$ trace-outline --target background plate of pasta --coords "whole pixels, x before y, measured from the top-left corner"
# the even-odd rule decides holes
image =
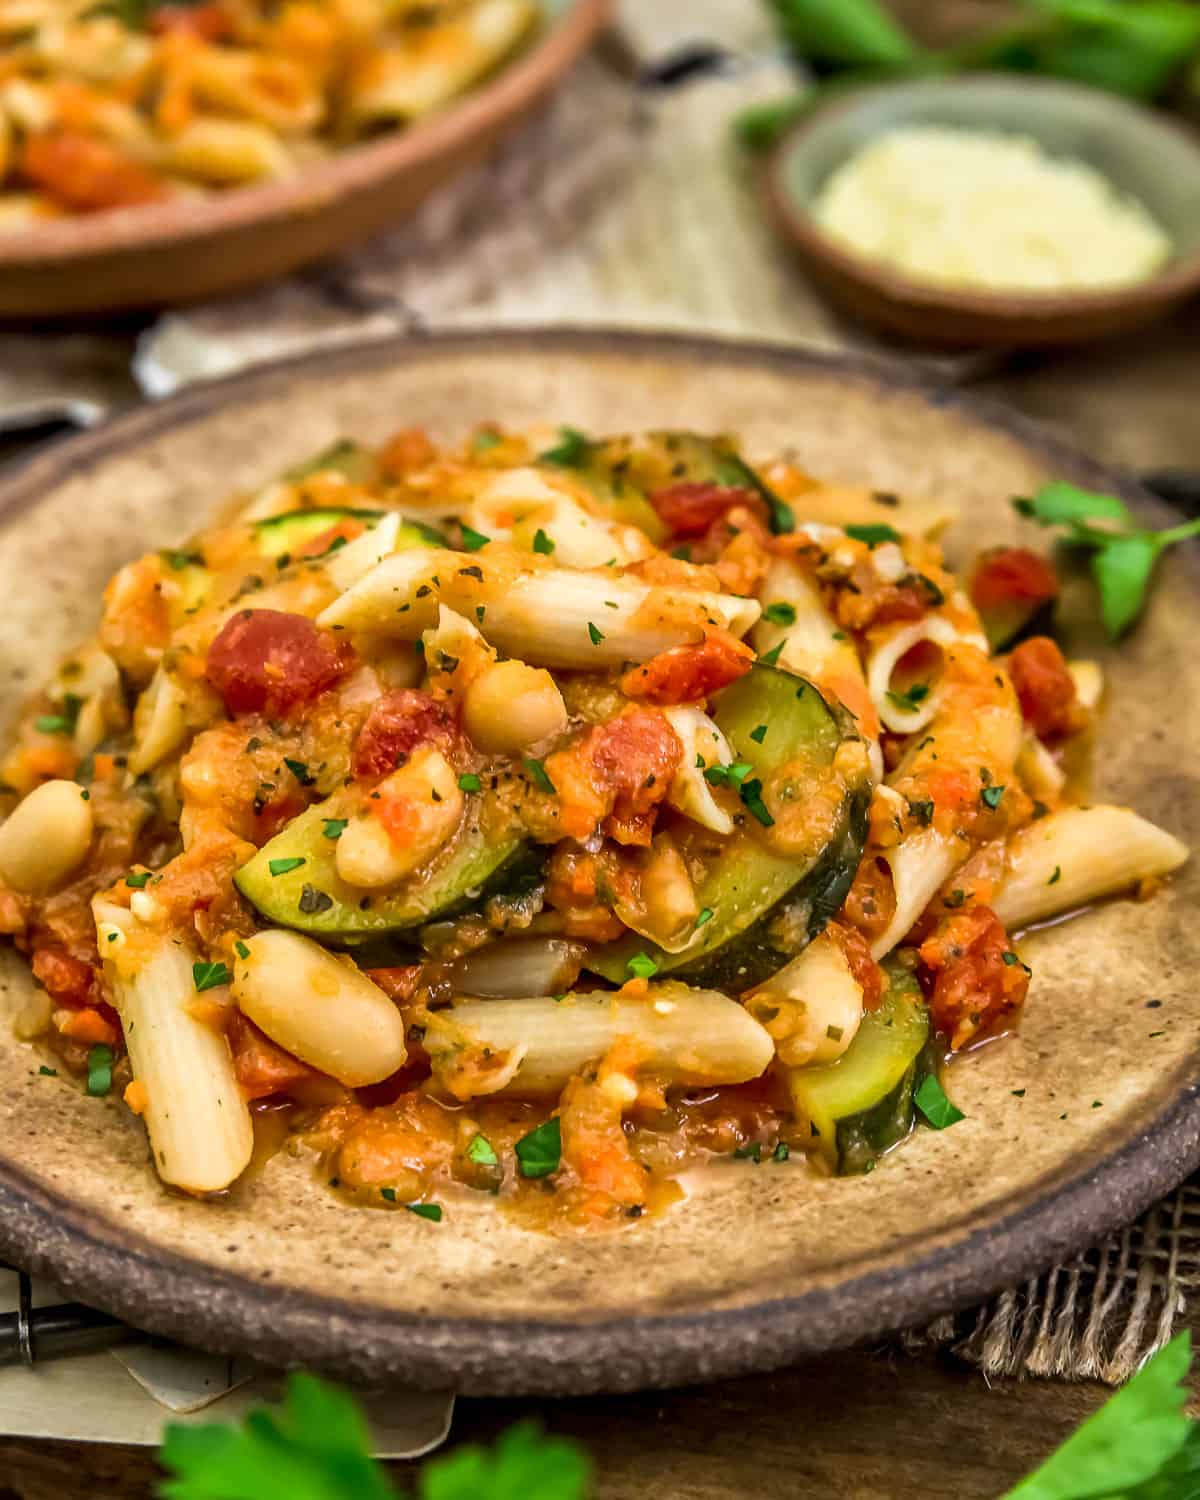
[[[0,315],[30,317],[170,305],[209,296],[295,269],[401,220],[437,184],[477,157],[564,77],[609,12],[606,0],[296,0],[280,6],[256,0],[0,0]]]
[[[0,834],[0,1252],[49,1271],[78,1294],[152,1328],[260,1357],[484,1391],[626,1388],[762,1367],[896,1327],[1007,1283],[1137,1211],[1197,1156],[1193,780],[1197,672],[1189,641],[1195,562],[1179,550],[1162,560],[1143,619],[1117,647],[1103,636],[1090,583],[1010,501],[1052,482],[1121,497],[1150,525],[1156,504],[1012,416],[929,396],[842,360],[648,336],[522,334],[369,345],[207,386],[35,459],[0,495],[4,740]]]

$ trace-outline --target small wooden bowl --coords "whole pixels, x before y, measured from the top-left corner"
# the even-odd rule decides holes
[[[928,344],[1044,347],[1096,340],[1137,328],[1164,316],[1200,288],[1200,143],[1178,125],[1119,98],[1076,84],[1007,75],[974,76],[867,87],[816,109],[785,136],[765,168],[765,195],[776,223],[795,247],[815,283],[847,314],[888,332]],[[1144,281],[1107,290],[1068,292],[991,292],[925,283],[846,249],[817,223],[813,209],[817,194],[832,171],[874,137],[892,129],[917,123],[1033,136],[1050,154],[1084,160],[1120,189],[1141,201],[1173,238],[1176,253],[1163,271]]]
[[[0,319],[44,319],[162,307],[197,301],[292,272],[401,221],[433,188],[482,157],[559,83],[609,18],[613,0],[552,0],[543,34],[486,83],[429,120],[342,152],[290,179],[182,200],[55,221],[0,237]]]

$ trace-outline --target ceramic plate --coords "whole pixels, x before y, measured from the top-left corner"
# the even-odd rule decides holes
[[[557,1240],[521,1231],[487,1198],[455,1205],[442,1223],[346,1207],[319,1184],[308,1161],[282,1154],[222,1203],[202,1204],[164,1193],[151,1170],[141,1125],[116,1101],[95,1101],[38,1072],[38,1059],[0,1023],[0,1250],[84,1299],[152,1330],[275,1363],[303,1361],[345,1376],[499,1393],[633,1389],[767,1368],[918,1322],[1008,1285],[1133,1216],[1200,1162],[1200,1004],[1199,861],[1149,903],[1114,903],[1040,933],[1023,946],[1035,978],[1019,1033],[955,1064],[951,1090],[968,1118],[950,1131],[921,1131],[869,1176],[821,1182],[797,1164],[724,1163],[667,1215],[620,1232]],[[1051,475],[1123,493],[1151,525],[1167,524],[1169,514],[1135,487],[1010,413],[944,395],[853,360],[669,337],[557,332],[373,343],[303,359],[200,388],[44,452],[0,486],[0,697],[6,717],[59,653],[92,629],[104,580],[132,554],[184,538],[233,487],[252,487],[343,433],[374,442],[411,423],[451,438],[478,420],[560,420],[594,432],[669,425],[740,431],[753,453],[793,447],[812,472],[953,500],[963,511],[949,550],[1030,536],[1007,502]],[[1194,648],[1197,555],[1174,552],[1164,562],[1145,621],[1120,650],[1109,650],[1085,622],[1072,629],[1071,650],[1101,656],[1111,687],[1095,771],[1096,796],[1133,805],[1195,845],[1200,843],[1200,799],[1186,747],[1200,742],[1200,659]],[[30,983],[24,964],[6,948],[0,956],[0,1008],[17,1003]]]

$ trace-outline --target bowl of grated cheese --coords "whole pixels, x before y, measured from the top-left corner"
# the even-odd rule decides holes
[[[783,139],[765,168],[765,192],[776,222],[799,253],[815,283],[845,312],[892,334],[937,344],[1045,347],[1110,337],[1160,318],[1200,289],[1200,140],[1161,116],[1089,87],[1043,79],[974,75],[862,88],[813,110]]]

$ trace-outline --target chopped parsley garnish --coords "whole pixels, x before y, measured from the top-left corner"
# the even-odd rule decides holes
[[[39,733],[69,735],[74,733],[78,719],[84,700],[75,694],[66,693],[62,700],[62,711],[58,714],[41,716],[36,719],[34,727]]]
[[[318,914],[328,910],[333,907],[333,900],[327,893],[308,884],[304,884],[298,904],[299,909],[303,914],[310,915]]]
[[[560,430],[560,443],[538,455],[540,461],[562,467],[573,468],[580,467],[587,459],[591,445],[586,435],[574,428],[564,425]]]
[[[589,638],[594,646],[601,644],[605,638],[604,635],[595,624],[589,621],[587,626]]]
[[[1047,881],[1047,885],[1054,885],[1060,881],[1062,875],[1061,866],[1056,866],[1052,874]]]
[[[407,1203],[403,1206],[407,1211],[432,1222],[441,1222],[443,1218],[443,1210],[440,1204],[433,1203]]]
[[[323,820],[322,829],[323,836],[330,840],[337,840],[348,825],[348,819],[343,819],[328,818]]]
[[[750,1159],[756,1164],[761,1163],[762,1151],[762,1142],[755,1141],[736,1148],[732,1154],[735,1159]]]
[[[909,812],[916,822],[926,827],[931,824],[934,812],[934,802],[930,799],[906,799]]]
[[[544,792],[553,796],[557,790],[545,769],[544,763],[539,759],[528,757],[523,760],[523,764],[535,785]]]
[[[766,621],[783,626],[789,626],[795,623],[797,616],[795,607],[791,604],[783,601],[776,601],[768,604],[763,611],[763,617]]]
[[[852,524],[845,526],[844,530],[849,537],[864,543],[871,549],[885,542],[901,542],[900,534],[891,526],[885,523]]]
[[[306,864],[306,858],[302,856],[292,856],[273,859],[268,862],[269,873],[274,878],[288,873]]]
[[[212,962],[195,962],[192,966],[194,987],[197,992],[202,992],[229,984],[231,977],[230,971],[223,961]]]
[[[922,1115],[931,1127],[938,1130],[946,1128],[964,1119],[963,1113],[949,1100],[936,1076],[930,1073],[922,1082],[915,1095],[915,1102]]]
[[[903,711],[914,712],[922,701],[927,697],[930,691],[930,686],[926,683],[916,683],[904,692],[887,691],[886,696],[895,706]]]
[[[128,886],[134,889],[141,889],[145,888],[151,877],[150,872],[139,872],[126,874],[125,882]]]
[[[393,1202],[397,1201],[397,1197],[395,1189],[391,1187],[384,1187],[380,1189],[380,1194],[383,1199],[388,1202]]]
[[[716,765],[705,768],[704,779],[712,786],[728,785],[740,786],[753,769],[752,764],[743,762],[726,765]]]
[[[962,907],[966,901],[967,893],[961,889],[955,889],[946,895],[944,899],[944,905],[950,909],[956,909]]]
[[[49,1067],[43,1064],[39,1068],[39,1076],[58,1077],[57,1069]]]
[[[987,786],[982,789],[980,796],[983,803],[991,809],[995,809],[999,806],[1006,788],[1002,786]]]
[[[249,958],[251,950],[243,941],[239,940],[235,942],[235,951],[239,957],[244,960]]]
[[[639,979],[648,980],[659,972],[659,964],[645,952],[640,952],[628,960],[626,967],[631,976]]]
[[[1020,962],[1019,957],[1013,950],[1007,950],[1001,953],[1002,962],[1007,966],[1014,966]]]
[[[697,915],[694,925],[694,930],[701,928],[711,921],[715,913],[712,907],[705,907]]]
[[[759,744],[762,744],[766,735],[768,726],[765,724],[758,724],[750,733],[750,739]]]
[[[479,793],[483,787],[479,775],[472,773],[463,773],[458,779],[457,785],[461,791],[472,793]]]
[[[87,1063],[87,1094],[94,1097],[102,1097],[108,1094],[112,1085],[113,1061],[113,1052],[111,1047],[105,1044],[98,1044],[89,1049]]]
[[[477,1133],[468,1145],[466,1154],[469,1160],[479,1165],[488,1166],[495,1166],[499,1164],[499,1157],[491,1143],[483,1134]]]
[[[774,666],[778,663],[785,642],[781,641],[774,647],[759,656],[758,660],[761,665]]]
[[[554,553],[556,546],[555,542],[548,536],[544,529],[538,527],[533,540],[532,549],[535,553],[548,556]]]
[[[515,1150],[521,1175],[533,1179],[548,1176],[557,1170],[560,1164],[562,1149],[560,1120],[556,1115],[517,1141]]]
[[[489,430],[485,430],[476,433],[472,440],[472,451],[476,454],[481,454],[490,451],[498,446],[504,441],[499,433]]]
[[[462,547],[469,552],[476,552],[486,545],[491,540],[488,536],[463,523],[461,527]]]
[[[179,550],[168,550],[160,554],[172,570],[181,571],[190,566],[202,566],[204,562],[203,556],[199,553],[193,551]]]
[[[308,786],[313,784],[316,778],[311,774],[305,762],[285,757],[283,763],[302,786]]]
[[[790,1156],[790,1149],[788,1143],[779,1140],[772,1154],[772,1159],[777,1162],[786,1162]]]
[[[740,788],[740,797],[749,812],[765,827],[772,827],[775,821],[762,799],[762,783],[760,779],[754,778],[743,783]]]

